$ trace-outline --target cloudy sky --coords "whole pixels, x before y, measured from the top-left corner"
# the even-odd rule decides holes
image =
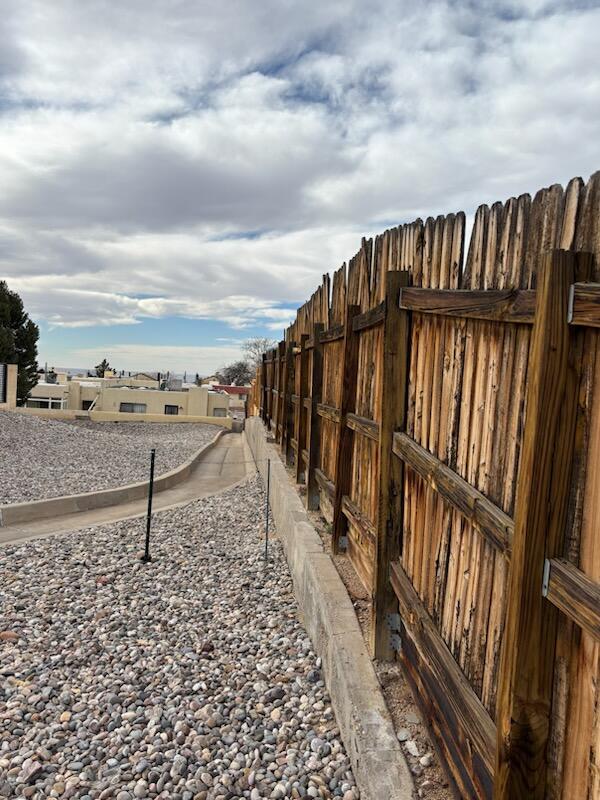
[[[328,272],[356,251],[361,236],[422,216],[474,207],[600,169],[600,2],[384,0],[306,0],[0,0],[0,274],[21,296],[41,328],[40,360],[59,366],[88,366],[106,354],[116,367],[208,372],[237,356],[241,340],[253,335],[280,335],[293,310]]]

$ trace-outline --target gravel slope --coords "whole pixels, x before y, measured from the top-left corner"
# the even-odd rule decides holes
[[[151,564],[143,565],[137,558],[143,539],[143,521],[123,522],[0,549],[0,673],[0,797],[76,797],[82,800],[156,797],[189,800],[332,797],[355,800],[358,796],[315,655],[299,621],[288,568],[279,542],[271,542],[269,569],[264,570],[261,534],[264,493],[257,479],[220,495],[155,515]]]
[[[156,447],[156,475],[166,472],[180,465],[217,434],[220,428],[210,425],[196,424],[106,423],[57,421],[0,411],[0,504],[27,501],[108,488],[147,479],[149,471],[150,448]]]

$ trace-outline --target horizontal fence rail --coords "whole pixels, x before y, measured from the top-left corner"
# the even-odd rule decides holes
[[[400,660],[459,795],[477,798],[571,798],[600,796],[600,749],[593,745],[600,713],[600,458],[600,173],[585,184],[580,180],[478,209],[465,257],[465,217],[459,213],[399,226],[362,243],[358,253],[318,287],[276,348],[266,353],[253,385],[253,406],[275,438],[298,483],[306,484],[305,503],[330,523],[332,552],[345,552],[371,597],[370,643],[374,657]]]

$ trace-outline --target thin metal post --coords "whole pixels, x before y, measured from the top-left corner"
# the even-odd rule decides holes
[[[150,554],[150,542],[151,520],[152,512],[153,490],[154,477],[155,459],[155,450],[154,447],[151,451],[150,476],[149,484],[148,503],[146,526],[146,535],[144,556],[142,557],[142,561],[146,563],[150,562],[152,560]]]
[[[265,569],[268,562],[268,548],[269,526],[269,507],[270,485],[270,457],[267,461],[267,488],[266,497],[265,520],[265,551],[264,555],[265,563]]]

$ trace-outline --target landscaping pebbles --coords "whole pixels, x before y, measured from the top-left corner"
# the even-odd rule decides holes
[[[0,548],[0,796],[12,798],[63,798],[132,800],[157,797],[184,800],[287,798],[340,798],[354,800],[359,797],[322,678],[320,663],[300,622],[287,566],[279,541],[270,541],[270,562],[265,570],[262,544],[264,493],[257,477],[246,484],[179,509],[155,514],[152,532],[152,563],[140,562],[144,520],[123,522]]]
[[[69,422],[47,419],[16,413],[0,412],[0,504],[29,501],[114,487],[148,479],[151,447],[156,447],[156,475],[170,471],[188,459],[202,446],[212,440],[219,431],[219,427],[207,424],[181,423],[166,424],[137,422],[97,423],[87,421]]]

